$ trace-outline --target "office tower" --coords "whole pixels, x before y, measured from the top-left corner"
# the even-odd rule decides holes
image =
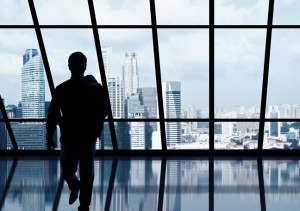
[[[269,125],[269,136],[271,136],[280,137],[281,133],[280,129],[281,127],[281,126],[280,122],[270,122]],[[272,119],[276,119],[280,118],[279,113],[278,111],[271,111],[270,114],[270,118]]]
[[[247,122],[238,122],[236,123],[237,131],[246,132],[247,132],[247,130],[249,127],[249,123]],[[244,113],[238,113],[237,116],[238,119],[246,119],[247,117],[248,116]]]
[[[45,114],[45,85],[44,76],[43,63],[41,58],[36,49],[27,49],[23,57],[22,78],[22,118],[43,118]]]
[[[11,126],[14,133],[15,138],[17,142],[19,149],[38,149],[40,150],[45,149],[46,143],[46,129],[45,125],[46,123],[35,122],[21,123],[15,122],[11,122]],[[13,149],[13,147],[9,136],[7,133],[7,146],[9,149]]]
[[[16,113],[16,117],[14,118],[22,118],[22,103],[23,102],[19,101]]]
[[[186,118],[192,119],[196,119],[197,117],[197,110],[195,106],[193,105],[189,105],[186,110]],[[190,126],[191,124],[191,129],[196,129],[197,127],[197,122],[189,122]]]
[[[131,96],[131,93],[136,93],[137,89],[138,87],[139,89],[139,79],[137,63],[137,58],[135,53],[133,51],[132,53],[126,52],[125,55],[123,69],[123,73],[124,91],[125,99],[127,99],[127,97]]]
[[[157,96],[157,92],[156,88],[152,87],[147,87],[143,88],[139,88],[137,89],[137,93],[139,93],[141,101],[143,102],[145,111],[143,116],[147,119],[152,118],[150,119],[154,119],[158,118],[158,111]],[[152,138],[153,132],[157,131],[158,129],[158,122],[145,122],[145,149],[152,149]]]
[[[162,83],[162,90],[163,94],[164,108],[165,118],[172,118],[176,119],[180,118],[181,104],[181,82],[177,81],[168,81]],[[177,145],[181,143],[181,123],[179,122],[166,122],[167,145],[167,146],[173,148]]]
[[[131,149],[145,149],[145,123],[143,122],[130,122],[130,131],[131,145]],[[145,110],[144,106],[140,98],[140,94],[132,94],[128,99],[128,117],[134,119],[143,119]]]
[[[112,51],[112,47],[110,46],[105,46],[107,47],[103,47],[102,50],[103,59],[104,67],[106,75],[107,76],[111,75],[111,63]]]
[[[122,80],[119,79],[119,77],[110,75],[110,76],[107,77],[108,89],[110,101],[112,112],[114,118],[124,118],[124,96],[123,85]]]
[[[22,118],[41,118],[45,117],[45,86],[43,64],[42,60],[37,51],[37,49],[27,49],[23,56],[22,79],[22,105],[20,106],[22,111]],[[18,123],[16,122],[11,124],[19,149],[45,149],[46,143],[46,132],[45,123],[36,122],[24,123]],[[12,145],[9,136],[7,143],[8,148],[12,149]],[[18,116],[19,114],[15,115]]]
[[[16,118],[17,108],[17,106],[13,105],[7,105],[5,108],[8,118]]]
[[[7,135],[5,122],[0,122],[0,149],[5,149],[3,150],[7,149]],[[1,110],[0,113],[0,119],[3,119],[3,116]],[[4,99],[2,100],[3,104],[4,105],[5,105],[4,103]]]

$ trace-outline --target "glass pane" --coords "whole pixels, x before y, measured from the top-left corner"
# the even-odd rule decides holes
[[[215,114],[216,118],[239,118],[238,115],[242,115],[245,118],[259,118],[262,82],[264,66],[265,44],[266,29],[221,29],[215,31]]]
[[[4,150],[7,149],[7,136],[8,136],[6,128],[5,122],[0,122],[0,150]],[[2,115],[0,110],[0,118],[1,116],[2,118],[1,114]]]
[[[75,52],[79,51],[86,55],[87,59],[87,67],[84,75],[93,75],[100,82],[100,74],[96,52],[93,34],[92,30],[88,29],[42,29],[42,33],[45,46],[51,70],[51,71],[55,86],[67,80],[71,77],[71,73],[68,66],[68,59],[71,54]]]
[[[300,162],[297,158],[292,160],[263,160],[263,168],[265,189],[266,207],[267,210],[275,210],[273,211],[288,210],[295,211],[299,208],[300,204],[299,198],[300,196],[299,190],[300,186],[299,178],[300,178],[299,170]]]
[[[261,210],[260,203],[260,192],[258,178],[257,160],[234,160],[230,161],[224,160],[215,160],[214,165],[214,205],[216,211],[227,210],[257,210]]]
[[[43,63],[34,29],[1,29],[0,32],[1,37],[0,42],[1,47],[0,54],[0,61],[1,65],[0,76],[0,92],[3,99],[4,97],[7,111],[9,118],[44,118],[45,116],[46,108],[45,110],[46,103],[50,98],[49,88],[45,80],[47,80],[45,76]]]
[[[244,1],[236,0],[215,0],[215,24],[240,25],[267,25],[268,12],[269,0],[242,0]]]
[[[196,24],[197,25],[205,25],[209,24],[209,0],[177,0],[167,1],[155,0],[157,23],[160,25],[181,25],[185,24],[192,25]]]
[[[96,145],[96,149],[102,150],[105,149],[113,149],[110,130],[109,124],[108,122],[104,122],[104,126],[101,134],[100,139],[98,139]]]
[[[209,123],[207,122],[166,122],[165,125],[166,129],[167,141],[167,148],[170,149],[209,149]]]
[[[118,160],[118,164],[117,169],[111,203],[110,210],[148,210],[151,208],[150,210],[156,209],[158,201],[159,186],[160,178],[161,160],[152,160]]]
[[[208,63],[208,37],[208,30],[194,29],[179,29],[175,30],[171,29],[162,29],[158,31],[159,43],[162,84],[162,90],[163,94],[165,118],[208,118],[208,97],[209,93],[208,88],[208,78],[209,74]]]
[[[219,123],[215,123],[214,127],[215,139],[215,149],[237,149],[241,150],[246,149],[250,150],[251,149],[257,149],[258,141],[259,122],[217,122]]]
[[[289,0],[285,0],[287,1],[274,1],[274,11],[273,24],[280,25],[286,25],[284,24],[291,25],[299,25],[300,23],[300,17],[299,13],[300,3],[299,1]]]
[[[268,86],[267,101],[266,118],[278,119],[283,118],[300,118],[300,108],[299,106],[300,102],[298,99],[298,91],[300,87],[299,81],[300,77],[298,70],[300,67],[299,60],[298,58],[300,54],[298,46],[300,43],[300,29],[293,30],[289,29],[274,29],[272,33],[272,44],[270,58],[270,64]]]
[[[148,0],[138,0],[140,1],[128,0],[125,1],[117,0],[112,1],[108,0],[94,0],[94,3],[97,20],[98,25],[102,24],[109,25],[135,25],[139,24],[147,25],[151,24],[150,8]]]
[[[296,149],[300,149],[299,142],[300,138],[299,140],[300,123],[298,122],[265,122],[264,135],[263,149]]]
[[[108,84],[109,93],[112,111],[114,118],[122,118],[137,119],[154,118],[158,118],[156,81],[155,72],[153,52],[152,35],[151,30],[145,29],[103,29],[99,31],[100,35],[105,68]]]
[[[88,2],[84,0],[62,0],[64,1],[57,0],[53,1],[41,0],[35,0],[35,5],[38,18],[39,24],[44,25],[48,24],[55,25],[84,25],[91,24],[90,13],[89,14]]]
[[[32,25],[33,23],[31,14],[30,9],[28,3],[28,1],[12,0],[1,0],[0,3],[0,25]]]
[[[207,160],[167,160],[165,186],[164,195],[163,210],[200,210],[209,211],[209,193],[209,171],[208,167],[209,165]]]
[[[18,211],[25,210],[43,210],[48,211],[52,210],[53,203],[55,199],[56,194],[59,181],[59,174],[58,166],[59,160],[29,159],[27,160],[18,160],[18,162],[7,193],[3,210],[14,210]],[[11,169],[7,167],[7,172]],[[13,162],[11,159],[7,162]]]
[[[160,127],[159,122],[115,122],[115,127],[118,145],[118,148],[121,149],[161,149],[161,140]]]

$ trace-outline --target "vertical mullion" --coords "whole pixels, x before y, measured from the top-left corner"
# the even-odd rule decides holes
[[[159,191],[158,202],[158,209],[156,210],[161,211],[163,210],[163,202],[165,186],[166,169],[166,158],[163,158],[161,162],[161,166],[160,181]]]
[[[210,0],[209,3],[209,150],[212,151],[214,150],[214,105],[214,77],[214,0]]]
[[[48,83],[50,90],[52,96],[53,96],[55,89],[52,76],[51,73],[49,64],[42,36],[39,23],[38,20],[33,0],[28,0],[29,5],[33,21],[36,34],[38,41],[41,54],[43,61],[44,66],[46,75],[47,77]]]
[[[260,197],[261,211],[266,211],[266,205],[265,196],[264,181],[263,172],[262,157],[258,157],[257,159],[258,173],[259,185],[260,193]]]
[[[6,112],[2,97],[1,96],[0,94],[0,110],[2,113],[6,126],[8,132],[10,137],[11,142],[13,146],[14,150],[18,150],[18,146],[10,123]]]
[[[111,172],[110,176],[108,189],[107,192],[106,200],[105,204],[104,211],[109,211],[110,209],[111,202],[112,196],[114,185],[116,173],[118,163],[118,159],[116,158],[113,159],[113,160]]]
[[[113,148],[114,150],[118,150],[118,146],[115,131],[113,118],[110,101],[106,76],[104,66],[102,53],[100,41],[97,24],[95,13],[94,5],[92,0],[88,0],[89,9],[90,13],[91,20],[93,32],[95,44],[97,54],[98,64],[100,72],[100,74],[104,90],[107,96],[108,112],[108,117],[110,130]]]
[[[209,211],[214,211],[214,157],[210,157],[209,160]]]
[[[157,31],[157,24],[156,17],[155,4],[154,0],[150,0],[150,8],[151,16],[152,30],[153,46],[154,54],[155,66],[156,74],[156,78],[157,92],[158,100],[159,116],[160,122],[161,138],[162,150],[167,150],[166,136],[165,125],[165,120],[163,102],[162,88],[161,73],[160,67],[159,52],[158,40]]]
[[[265,55],[264,66],[263,81],[262,88],[261,103],[260,118],[259,133],[258,146],[258,150],[262,150],[264,134],[265,117],[266,109],[267,92],[268,84],[269,67],[270,61],[271,42],[272,34],[272,26],[273,18],[274,4],[274,0],[270,0],[269,2],[268,19],[267,27],[266,42]]]

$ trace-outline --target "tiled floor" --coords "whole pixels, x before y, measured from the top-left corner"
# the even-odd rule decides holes
[[[221,211],[226,210],[232,210],[253,211],[258,210],[285,211],[299,210],[300,204],[300,160],[294,160],[268,157],[261,160],[254,157],[234,159],[220,158],[173,157],[163,159],[158,157],[135,158],[107,158],[97,157],[95,164],[95,176],[91,210],[135,211],[146,210],[166,210],[170,211],[209,210]],[[70,206],[68,202],[69,192],[67,185],[60,177],[60,166],[58,157],[22,157],[16,158],[8,157],[0,157],[0,210],[77,210],[78,202]]]

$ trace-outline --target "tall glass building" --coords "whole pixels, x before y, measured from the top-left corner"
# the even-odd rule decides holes
[[[138,87],[139,89],[139,79],[137,63],[136,53],[132,52],[133,53],[127,52],[126,51],[124,60],[123,73],[124,89],[125,99],[130,96],[131,96],[131,93],[136,93],[137,89]]]
[[[176,119],[180,118],[181,110],[181,82],[179,81],[168,81],[162,83],[162,89],[164,105],[165,117],[168,118]],[[181,143],[181,123],[179,122],[167,122],[166,124],[167,146],[171,148],[176,148],[176,145]]]
[[[38,53],[37,49],[27,49],[23,57],[22,78],[22,118],[43,118],[45,114],[45,90],[44,71],[42,59]]]

